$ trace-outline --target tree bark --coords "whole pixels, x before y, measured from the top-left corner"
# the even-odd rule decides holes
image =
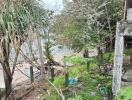
[[[5,86],[6,96],[6,100],[7,98],[10,94],[12,90],[12,79],[11,70],[10,69],[8,60],[6,56],[5,55],[4,59],[5,57],[4,62],[2,66],[4,70],[3,69],[4,76]]]
[[[100,46],[98,48],[98,63],[99,73],[102,73],[101,67],[103,60],[103,53]]]
[[[13,64],[13,66],[11,74],[13,77],[13,73],[14,74],[17,61],[19,55],[19,51],[21,50],[16,50],[16,53],[15,58]]]
[[[1,64],[3,68],[4,78],[5,84],[6,98],[5,99],[7,100],[7,98],[10,94],[12,90],[12,79],[11,70],[9,64],[9,51],[10,53],[9,49],[10,51],[9,46],[9,42],[6,42],[6,40],[3,40],[2,45],[2,54],[3,52],[2,57],[2,62],[1,60],[2,63]]]
[[[84,49],[83,56],[84,58],[88,58],[89,56],[89,50],[88,49]]]
[[[10,78],[4,70],[3,74],[4,72],[4,78],[5,84],[5,88],[6,92],[5,90],[6,94],[6,98],[4,99],[8,100],[7,99],[9,96],[12,90],[12,81],[11,76]]]

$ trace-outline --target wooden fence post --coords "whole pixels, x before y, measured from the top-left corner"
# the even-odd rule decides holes
[[[33,68],[34,67],[30,66],[30,80],[32,84],[34,81]]]
[[[54,80],[54,75],[55,77],[54,72],[54,68],[52,66],[50,70],[51,70],[51,82],[55,81]]]

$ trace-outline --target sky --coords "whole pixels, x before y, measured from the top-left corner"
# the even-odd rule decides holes
[[[53,11],[58,12],[63,9],[63,5],[62,0],[41,0],[45,3],[45,7],[51,10],[55,10]]]

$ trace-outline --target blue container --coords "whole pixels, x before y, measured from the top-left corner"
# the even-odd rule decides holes
[[[77,79],[73,78],[70,77],[68,80],[68,85],[75,85],[77,83]]]

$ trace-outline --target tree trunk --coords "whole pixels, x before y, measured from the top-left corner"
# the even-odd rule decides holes
[[[51,82],[55,81],[54,80],[55,75],[54,74],[54,69],[55,68],[51,67]]]
[[[89,50],[88,49],[84,49],[83,56],[84,58],[88,58],[89,56]]]
[[[67,88],[68,84],[69,74],[67,71],[65,74],[65,85]]]
[[[2,43],[2,49],[1,47],[2,51],[3,55],[2,53],[2,59],[1,64],[3,68],[4,77],[5,85],[6,96],[6,100],[7,100],[7,98],[10,94],[12,90],[12,79],[11,70],[9,64],[9,55],[10,51],[9,46],[10,48],[9,44],[9,41],[6,42],[4,39]]]
[[[4,72],[4,78],[5,84],[5,88],[6,92],[5,90],[6,94],[6,100],[7,100],[7,99],[9,96],[12,90],[12,81],[11,76],[10,78],[4,70],[3,74]]]
[[[99,73],[101,73],[102,72],[101,67],[103,60],[103,53],[101,47],[99,45],[98,50],[98,63]]]
[[[4,61],[2,65],[3,69],[4,77],[5,84],[6,96],[6,100],[7,98],[10,94],[12,90],[12,78],[11,71],[9,66],[9,62],[6,55],[4,53]]]

